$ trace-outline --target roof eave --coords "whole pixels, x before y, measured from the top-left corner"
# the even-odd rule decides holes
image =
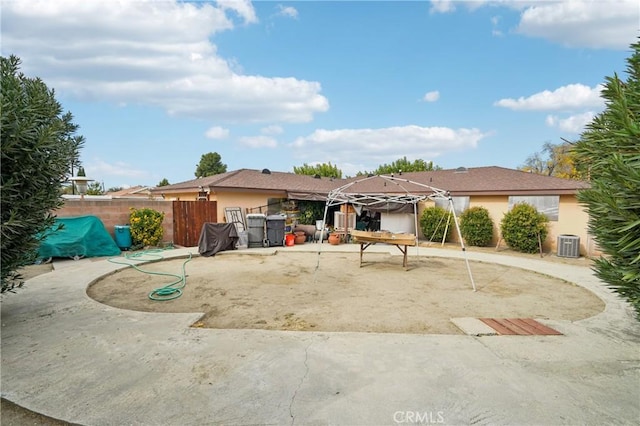
[[[471,191],[450,191],[451,196],[501,196],[524,195],[540,196],[551,195],[575,195],[582,189],[544,189],[524,190],[520,189],[518,190],[493,190]]]

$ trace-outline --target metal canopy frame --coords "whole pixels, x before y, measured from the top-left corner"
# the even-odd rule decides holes
[[[327,205],[332,206],[347,203],[365,206],[388,203],[392,202],[404,204],[416,204],[421,201],[428,199],[449,199],[450,195],[447,191],[427,185],[390,175],[376,175],[366,177],[349,183],[330,191],[327,197]],[[358,184],[373,179],[381,179],[386,183],[388,182],[393,184],[402,191],[379,193],[361,193],[348,191]],[[428,193],[419,194],[406,188],[403,183],[418,187]]]
[[[449,212],[453,214],[454,222],[460,239],[460,243],[473,291],[477,291],[472,274],[460,230],[459,223],[449,191],[444,190],[427,185],[391,175],[374,175],[350,182],[329,192],[326,200],[322,225],[324,231],[329,207],[345,204],[351,204],[364,207],[375,207],[391,203],[402,204],[413,204],[416,245],[418,249],[418,226],[417,203],[428,199],[435,200],[448,200]],[[385,186],[388,184],[395,185],[396,191],[385,193],[380,192],[370,193],[354,191],[354,186],[372,179],[382,179]],[[323,238],[318,246],[318,255],[320,254]],[[349,231],[345,227],[345,232]]]

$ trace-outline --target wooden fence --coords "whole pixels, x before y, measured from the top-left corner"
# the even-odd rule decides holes
[[[129,223],[130,208],[150,208],[164,213],[163,229],[164,231],[163,242],[173,242],[176,246],[191,247],[197,246],[201,229],[205,222],[217,222],[217,202],[213,201],[155,201],[144,199],[112,199],[95,197],[83,199],[68,199],[62,208],[54,212],[58,217],[67,217],[89,215],[94,215],[100,218],[108,231],[114,237],[114,226],[119,225],[125,225]]]
[[[204,223],[209,222],[217,222],[217,202],[213,201],[173,201],[173,234],[174,244],[185,247],[192,247],[198,245],[200,233]]]

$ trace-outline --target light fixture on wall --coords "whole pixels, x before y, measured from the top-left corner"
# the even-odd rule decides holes
[[[83,167],[80,167],[76,176],[69,179],[75,187],[77,191],[81,196],[82,199],[87,192],[88,186],[88,182],[95,180],[90,178],[86,177],[85,172]]]

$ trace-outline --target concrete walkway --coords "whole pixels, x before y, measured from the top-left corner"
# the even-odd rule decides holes
[[[106,260],[86,259],[56,263],[54,271],[29,280],[23,290],[2,297],[2,397],[31,410],[81,425],[254,425],[351,425],[448,424],[569,425],[640,424],[640,326],[629,306],[596,280],[589,268],[534,259],[468,252],[469,258],[543,272],[584,286],[606,301],[605,311],[582,321],[542,321],[565,335],[561,336],[512,336],[422,335],[198,329],[189,327],[201,315],[146,313],[116,309],[91,300],[84,291],[89,283],[122,267]],[[461,257],[461,251],[411,247],[410,256]],[[357,244],[332,245],[322,244],[322,251],[352,251],[357,262]],[[198,251],[194,248],[165,251],[166,257],[181,257]],[[400,254],[394,246],[377,245],[368,250]],[[317,250],[317,245],[309,243],[279,250]],[[251,249],[234,252],[268,251],[273,249]]]

